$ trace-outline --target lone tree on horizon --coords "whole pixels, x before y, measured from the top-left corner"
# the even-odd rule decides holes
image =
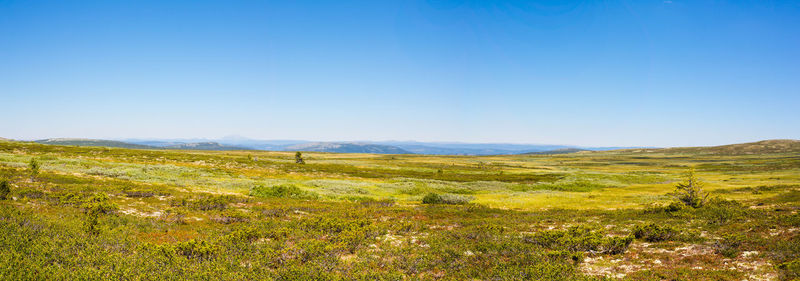
[[[298,151],[295,155],[296,163],[299,164],[305,164],[305,163],[302,157],[302,153]]]

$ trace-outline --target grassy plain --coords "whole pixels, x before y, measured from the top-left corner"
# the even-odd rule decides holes
[[[395,280],[437,279],[450,280],[573,280],[577,279],[692,280],[792,279],[800,277],[800,156],[796,153],[732,155],[704,154],[700,150],[669,152],[616,151],[550,155],[448,156],[303,153],[306,164],[295,164],[294,152],[230,151],[178,151],[62,146],[0,141],[0,177],[9,180],[12,198],[0,203],[0,272],[0,279],[160,279]],[[699,209],[666,207],[673,200],[669,194],[690,166],[695,168],[714,201]],[[433,192],[466,204],[421,204],[422,198]],[[33,157],[41,166],[40,174],[31,178],[28,165]]]

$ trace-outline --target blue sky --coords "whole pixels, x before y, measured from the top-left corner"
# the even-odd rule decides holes
[[[0,10],[0,136],[21,139],[56,137],[124,138],[162,138],[242,136],[261,139],[352,140],[402,140],[568,144],[592,146],[671,146],[723,144],[777,138],[800,138],[800,1],[237,1],[2,1]]]

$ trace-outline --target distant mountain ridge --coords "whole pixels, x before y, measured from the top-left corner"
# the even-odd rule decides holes
[[[548,150],[550,151],[532,152],[524,153],[522,154],[531,155],[543,155],[560,154],[564,154],[575,153],[579,152],[590,151],[590,150],[575,148],[561,148],[563,149]]]
[[[388,154],[412,154],[412,152],[393,146],[364,143],[351,143],[329,142],[317,142],[313,143],[298,144],[286,147],[285,150],[308,151],[325,152],[348,153],[365,153]]]
[[[250,148],[241,147],[226,145],[215,142],[198,142],[194,143],[185,143],[169,145],[163,148],[170,149],[197,150],[213,150],[217,151],[238,150],[254,150]]]
[[[255,140],[238,137],[215,140],[201,139],[189,139],[159,140],[149,139],[109,140],[74,138],[56,138],[36,140],[37,143],[59,145],[96,146],[142,149],[225,150],[259,150],[282,151],[305,151],[347,153],[408,154],[471,155],[493,155],[516,154],[541,155],[574,153],[586,151],[596,151],[617,150],[621,152],[648,153],[687,153],[735,155],[779,153],[800,153],[800,140],[782,139],[716,146],[700,147],[650,148],[592,147],[579,147],[560,145],[543,145],[484,143],[452,143],[401,141],[363,142],[311,142],[299,140]]]
[[[35,141],[44,144],[113,147],[143,149],[173,149],[196,150],[257,150],[280,151],[305,151],[347,153],[405,154],[454,155],[506,155],[532,153],[547,151],[559,152],[557,150],[568,149],[604,150],[619,149],[615,147],[603,147],[583,148],[561,145],[550,145],[491,143],[426,142],[406,141],[387,141],[371,142],[367,141],[353,142],[312,142],[300,140],[257,140],[236,136],[231,136],[218,139],[136,139],[110,140],[67,138],[55,138]]]

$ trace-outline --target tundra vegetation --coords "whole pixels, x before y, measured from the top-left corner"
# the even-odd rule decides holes
[[[303,153],[244,151],[184,151],[62,146],[0,141],[0,206],[0,280],[124,279],[169,280],[204,279],[241,280],[785,280],[800,278],[800,156],[796,153],[731,155],[703,154],[702,150],[667,152],[628,151],[590,152],[552,155],[452,156]]]

